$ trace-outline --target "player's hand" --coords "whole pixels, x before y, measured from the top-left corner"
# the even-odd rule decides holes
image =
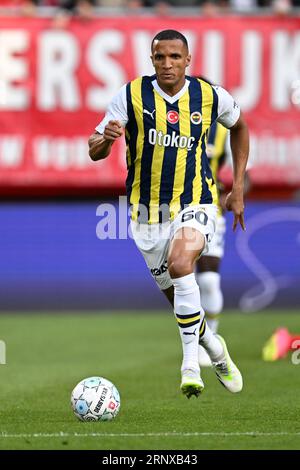
[[[236,191],[232,190],[227,196],[225,202],[226,209],[233,212],[234,213],[233,232],[234,230],[235,232],[238,222],[244,231],[246,230],[246,229],[244,221],[244,211],[243,192],[241,191]]]
[[[116,120],[110,120],[106,126],[105,126],[103,135],[104,139],[108,141],[113,142],[123,135],[123,130],[120,122]]]

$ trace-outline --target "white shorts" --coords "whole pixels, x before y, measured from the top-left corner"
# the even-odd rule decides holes
[[[220,215],[218,215],[216,219],[216,228],[215,233],[212,239],[208,244],[208,250],[205,254],[205,256],[210,256],[214,257],[223,258],[224,254],[225,237],[226,227],[226,221],[224,216]]]
[[[170,242],[177,231],[184,227],[191,227],[201,232],[205,238],[205,246],[202,255],[207,253],[208,245],[212,240],[215,230],[217,211],[217,207],[212,204],[204,204],[200,205],[187,207],[178,214],[174,221],[157,224],[141,224],[135,221],[131,221],[131,229],[134,241],[142,254],[148,267],[158,286],[162,290],[167,289],[173,285],[168,269],[167,262],[169,248]]]

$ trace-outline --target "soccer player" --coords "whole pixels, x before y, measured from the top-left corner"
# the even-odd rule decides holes
[[[111,102],[105,116],[89,140],[89,154],[94,162],[109,156],[113,143],[122,136],[124,126],[127,145],[127,156],[128,174],[126,183],[131,212],[131,229],[136,243],[158,285],[174,307],[175,317],[178,323],[183,352],[181,390],[188,398],[193,395],[198,396],[204,388],[198,360],[198,340],[206,350],[219,380],[230,391],[234,393],[241,391],[243,385],[242,376],[230,357],[224,339],[218,335],[214,335],[206,324],[194,272],[195,261],[207,248],[207,244],[214,234],[217,209],[217,192],[205,152],[207,131],[216,119],[231,130],[231,143],[234,171],[233,187],[226,200],[226,207],[234,213],[233,229],[239,224],[244,229],[243,183],[249,148],[247,127],[238,106],[230,95],[222,87],[213,87],[204,81],[184,75],[191,60],[186,39],[179,31],[165,30],[155,35],[151,47],[151,57],[156,75],[140,77],[123,86]]]

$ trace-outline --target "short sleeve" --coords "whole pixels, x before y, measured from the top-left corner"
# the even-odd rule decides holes
[[[217,121],[221,123],[224,127],[229,128],[235,124],[239,118],[240,114],[240,109],[239,105],[235,102],[234,98],[223,88],[219,86],[215,86],[213,87],[216,92],[218,96],[218,114]]]
[[[121,122],[122,127],[125,127],[128,121],[127,107],[126,92],[126,85],[124,85],[114,97],[111,102],[103,119],[98,125],[95,130],[101,134],[103,134],[105,126],[107,125],[110,120],[117,120]]]

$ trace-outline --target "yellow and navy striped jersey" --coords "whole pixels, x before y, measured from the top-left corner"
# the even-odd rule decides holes
[[[127,84],[126,92],[128,119],[126,127],[127,160],[128,174],[126,182],[127,192],[132,210],[132,219],[150,223],[158,223],[162,221],[162,214],[161,207],[168,207],[169,215],[171,221],[185,207],[190,205],[201,204],[217,203],[217,190],[214,182],[206,153],[207,134],[210,127],[218,117],[218,95],[212,86],[203,80],[191,77],[187,77],[189,85],[179,99],[172,104],[161,96],[153,86],[154,76],[145,76],[136,79]]]

